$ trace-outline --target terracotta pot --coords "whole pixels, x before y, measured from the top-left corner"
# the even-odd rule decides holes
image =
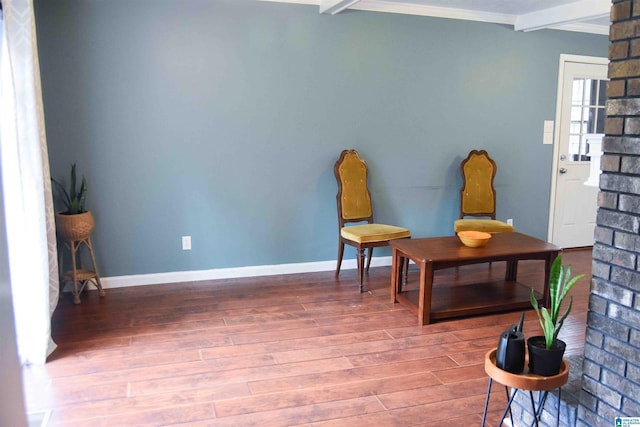
[[[91,234],[94,229],[95,224],[93,214],[89,211],[83,213],[70,215],[63,212],[56,214],[56,224],[59,235],[66,240],[77,241],[87,239]]]
[[[529,355],[529,372],[543,376],[553,376],[559,374],[562,364],[562,359],[567,345],[564,341],[557,339],[554,341],[551,349],[546,349],[545,336],[534,336],[527,339],[527,344]]]

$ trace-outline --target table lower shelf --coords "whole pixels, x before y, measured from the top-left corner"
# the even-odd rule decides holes
[[[489,282],[450,286],[443,284],[433,286],[432,293],[430,319],[441,319],[507,311],[532,308],[529,299],[531,287],[518,282],[498,280]],[[396,298],[402,304],[407,306],[413,311],[418,313],[419,289],[410,289],[397,294]],[[540,303],[543,295],[535,291],[536,297]]]

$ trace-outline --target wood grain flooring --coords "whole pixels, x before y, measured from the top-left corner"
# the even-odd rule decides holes
[[[58,347],[44,367],[29,367],[24,372],[27,405],[30,412],[49,411],[51,426],[149,426],[172,425],[209,426],[407,426],[480,425],[488,380],[483,367],[485,352],[496,346],[499,334],[519,319],[520,311],[439,321],[420,328],[416,315],[402,305],[389,303],[390,266],[373,269],[365,279],[365,293],[359,294],[355,270],[343,271],[338,281],[331,272],[110,289],[102,300],[94,290],[83,294],[82,305],[74,306],[71,297],[65,293],[53,317],[53,334]],[[591,249],[565,252],[564,262],[572,265],[574,273],[588,274],[574,290],[574,308],[560,336],[568,343],[567,354],[583,353],[591,267]],[[435,286],[470,286],[479,281],[504,276],[504,263],[494,263],[490,268],[486,265],[468,266],[437,272]],[[519,281],[543,284],[542,263],[520,262]],[[493,390],[488,425],[496,425],[505,403],[503,388],[498,385]],[[534,312],[528,309],[524,330],[526,337],[541,332]],[[418,272],[412,265],[409,286],[415,286]]]

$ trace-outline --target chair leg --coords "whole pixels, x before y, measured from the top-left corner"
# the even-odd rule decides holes
[[[343,257],[344,249],[344,245],[343,241],[339,238],[338,250],[337,265],[335,273],[335,275],[336,279],[339,275],[340,270]]]
[[[362,248],[357,248],[357,258],[358,272],[360,291],[362,294],[363,290],[363,282],[364,266],[365,250]]]
[[[368,253],[368,258],[366,267],[366,271],[368,272],[370,267],[371,261],[373,254],[373,247],[370,247]]]

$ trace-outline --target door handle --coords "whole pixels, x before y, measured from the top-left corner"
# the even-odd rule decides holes
[[[566,174],[568,172],[566,168],[563,167],[559,169],[559,173],[562,175]]]

